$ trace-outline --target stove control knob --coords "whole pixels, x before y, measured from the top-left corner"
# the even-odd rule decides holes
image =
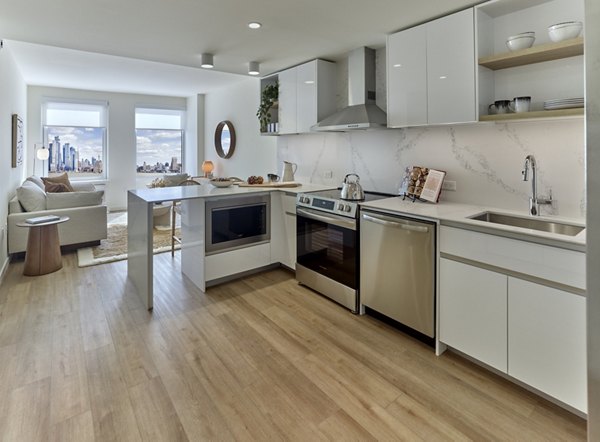
[[[301,203],[309,203],[310,201],[311,200],[307,197],[300,197],[299,200]]]
[[[345,206],[345,205],[340,203],[339,205],[338,203],[337,210],[342,211],[344,210]]]
[[[350,205],[346,205],[344,208],[345,212],[351,212],[352,208]]]

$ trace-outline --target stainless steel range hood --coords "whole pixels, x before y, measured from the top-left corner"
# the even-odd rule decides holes
[[[328,117],[311,127],[311,131],[341,131],[375,129],[387,128],[387,114],[376,105],[375,92],[376,87],[375,72],[375,50],[364,47],[351,51],[348,58],[348,96],[349,106]]]

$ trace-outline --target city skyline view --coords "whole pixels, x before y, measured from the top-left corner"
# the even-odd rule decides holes
[[[183,133],[181,130],[147,129],[137,129],[136,132],[137,157],[136,162],[138,173],[160,173],[180,171],[182,159],[182,137]],[[177,164],[173,165],[173,158]]]
[[[78,174],[87,173],[102,174],[104,170],[103,164],[104,150],[104,128],[89,127],[47,126],[44,129],[46,142],[45,145],[50,151],[50,156],[47,165],[47,169],[49,173],[58,173],[66,171],[71,174]]]

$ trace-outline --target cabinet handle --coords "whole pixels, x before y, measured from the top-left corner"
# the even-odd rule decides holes
[[[415,225],[407,224],[399,222],[386,220],[376,217],[365,214],[362,215],[363,220],[390,227],[403,229],[404,230],[412,231],[421,233],[425,233],[429,232],[429,228],[424,226]]]

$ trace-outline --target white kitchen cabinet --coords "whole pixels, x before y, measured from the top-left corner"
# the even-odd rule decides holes
[[[428,92],[427,96],[428,124],[437,124],[476,121],[475,50],[474,14],[472,8],[436,20],[427,24],[427,78]]]
[[[508,371],[509,375],[550,395],[579,410],[587,411],[586,314],[586,302],[585,297],[515,278],[508,277]]]
[[[295,271],[296,257],[296,221],[295,204],[296,196],[292,194],[285,194],[281,192],[273,192],[271,196],[271,258],[273,263],[280,263]]]
[[[283,71],[278,74],[279,82],[279,134],[290,134],[297,133],[297,68],[292,68]]]
[[[440,262],[440,304],[439,308],[440,328],[440,340],[454,348],[503,372],[507,372],[507,276],[458,262],[442,258]]]
[[[324,118],[335,112],[336,108],[335,103],[335,64],[322,60],[313,60],[313,61],[279,72],[279,134],[309,133],[311,127]]]
[[[473,8],[465,10],[389,36],[387,42],[387,79],[388,127],[395,127],[477,121],[475,70],[475,41]]]
[[[426,45],[427,39],[427,25],[423,25],[390,35],[387,40],[387,90],[388,96],[387,105],[388,127],[394,127],[414,126],[427,124],[427,49]]]

